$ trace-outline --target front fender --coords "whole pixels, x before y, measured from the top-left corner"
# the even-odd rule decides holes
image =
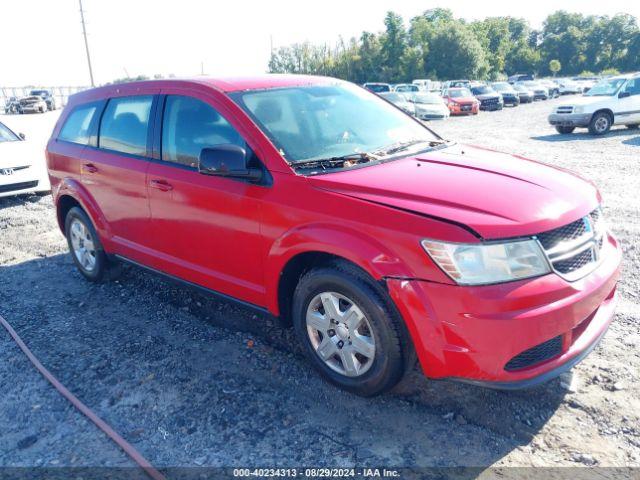
[[[265,264],[265,278],[268,308],[275,315],[279,315],[278,298],[278,288],[281,273],[289,261],[299,254],[314,252],[329,254],[343,258],[357,265],[378,281],[386,276],[405,278],[410,276],[410,271],[396,254],[384,244],[355,230],[343,226],[328,224],[314,224],[298,227],[287,232],[275,241],[270,248]]]

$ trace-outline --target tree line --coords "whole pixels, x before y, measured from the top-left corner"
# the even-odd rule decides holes
[[[465,78],[487,80],[496,80],[515,73],[529,73],[568,76],[640,70],[640,31],[636,18],[631,15],[598,16],[558,11],[549,15],[540,30],[532,29],[526,19],[510,17],[493,17],[470,22],[455,17],[450,9],[435,8],[412,18],[406,26],[401,16],[391,11],[386,14],[384,21],[385,30],[377,33],[364,31],[360,36],[346,41],[342,38],[334,45],[315,45],[307,42],[281,47],[273,51],[269,63],[269,71],[273,73],[296,73],[334,76],[355,82],[378,81],[394,83],[407,82],[417,78],[446,79]]]

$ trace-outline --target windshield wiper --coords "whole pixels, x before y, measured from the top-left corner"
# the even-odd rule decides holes
[[[367,152],[356,152],[345,155],[331,157],[320,159],[313,159],[289,162],[293,166],[296,168],[321,168],[324,170],[332,168],[336,168],[378,160],[377,156]]]
[[[446,143],[446,140],[411,140],[402,142],[398,142],[382,148],[373,152],[374,155],[379,156],[385,156],[392,155],[399,152],[406,150],[412,146],[423,143],[428,143],[430,147],[432,147]]]

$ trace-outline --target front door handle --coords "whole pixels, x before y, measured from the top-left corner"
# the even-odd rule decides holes
[[[170,184],[165,180],[151,180],[149,184],[151,186],[150,187],[163,191],[169,191],[173,189],[173,186]]]
[[[82,165],[82,173],[87,173],[91,174],[99,172],[98,171],[98,169],[94,164],[90,163],[86,163]]]

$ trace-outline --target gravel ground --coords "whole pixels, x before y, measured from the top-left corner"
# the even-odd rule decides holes
[[[29,196],[0,199],[0,313],[10,322],[37,356],[65,385],[159,467],[215,466],[296,466],[481,467],[472,477],[487,467],[540,466],[640,467],[640,292],[637,272],[640,267],[640,203],[635,195],[640,191],[640,136],[636,130],[616,129],[605,138],[593,138],[582,132],[562,137],[546,124],[546,116],[558,99],[468,118],[454,118],[432,126],[445,137],[527,156],[577,171],[601,187],[607,217],[624,250],[624,269],[619,289],[621,299],[616,319],[601,345],[570,373],[539,388],[523,392],[498,392],[471,386],[426,380],[416,371],[392,393],[368,400],[342,392],[320,379],[301,355],[291,331],[238,306],[205,297],[130,267],[118,282],[101,285],[87,283],[74,268],[56,224],[50,197]],[[72,408],[36,372],[4,331],[0,333],[0,466],[131,466],[131,461],[97,429]],[[45,142],[57,113],[0,118],[35,141]],[[620,472],[602,468],[600,475],[620,479]]]

